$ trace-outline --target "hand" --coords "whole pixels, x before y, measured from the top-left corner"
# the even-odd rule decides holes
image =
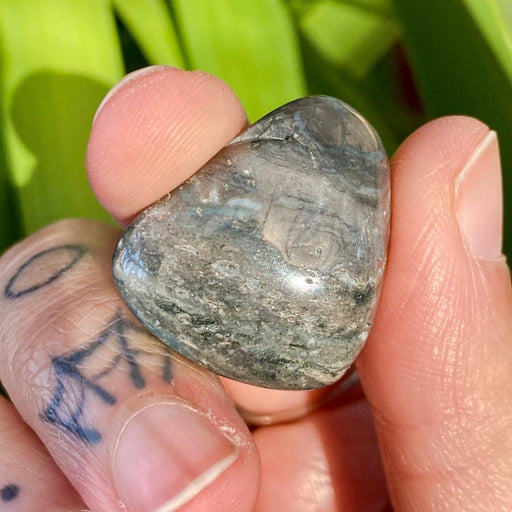
[[[495,134],[479,122],[462,116],[437,120],[416,131],[402,146],[392,160],[392,224],[389,260],[378,313],[370,338],[356,364],[365,395],[357,385],[333,398],[323,407],[305,414],[332,391],[292,392],[265,390],[225,380],[227,395],[218,378],[173,354],[140,327],[121,302],[112,283],[110,260],[120,231],[92,221],[72,220],[51,225],[9,250],[0,260],[0,377],[13,402],[0,401],[0,510],[10,511],[174,512],[207,512],[448,511],[512,510],[512,297],[509,272],[501,252],[501,201],[499,156]],[[239,102],[225,84],[207,74],[155,67],[127,78],[107,97],[93,124],[87,160],[91,183],[101,202],[124,227],[135,214],[189,177],[244,128],[247,119]],[[248,430],[229,397],[251,418],[304,416],[296,421]]]

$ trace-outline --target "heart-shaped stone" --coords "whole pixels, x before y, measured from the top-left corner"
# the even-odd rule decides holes
[[[389,224],[389,170],[386,154],[377,134],[355,110],[332,97],[308,97],[290,103],[266,115],[228,145],[183,185],[142,212],[128,228],[118,244],[113,263],[114,279],[127,305],[149,330],[180,354],[223,376],[260,386],[284,389],[312,389],[333,383],[349,368],[363,346],[371,326],[385,264]]]

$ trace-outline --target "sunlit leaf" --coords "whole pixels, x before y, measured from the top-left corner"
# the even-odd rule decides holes
[[[142,50],[149,63],[156,64],[165,64],[180,67],[184,66],[182,55],[167,6],[164,0],[114,0],[114,8]]]
[[[486,38],[502,68],[512,82],[512,0],[463,0],[472,16]]]
[[[281,0],[261,0],[242,3],[238,0],[171,0],[178,25],[191,66],[213,73],[226,81],[240,97],[250,117],[254,120],[270,110],[286,102],[305,95],[306,91],[296,36],[289,11]]]
[[[84,160],[88,135],[95,110],[110,86],[122,76],[123,68],[113,15],[109,0],[67,0],[61,3],[50,0],[0,0],[0,57],[2,84],[0,99],[3,123],[2,129],[10,181],[16,192],[23,230],[27,233],[58,219],[69,216],[83,216],[108,219],[107,215],[97,203],[87,182]]]
[[[355,78],[359,78],[367,74],[377,60],[385,54],[396,42],[400,35],[400,28],[393,13],[391,0],[368,0],[364,1],[344,0],[317,0],[310,3],[307,8],[302,7],[299,17],[299,25],[302,32],[316,50],[329,62],[343,69]]]

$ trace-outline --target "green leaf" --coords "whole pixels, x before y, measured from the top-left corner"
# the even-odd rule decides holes
[[[389,53],[379,60],[367,75],[357,82],[357,87],[361,95],[370,100],[381,117],[385,120],[387,128],[393,133],[396,145],[387,147],[391,154],[409,134],[427,121],[426,117],[409,76],[404,56],[398,47],[394,47]]]
[[[0,0],[0,57],[2,84],[0,101],[3,123],[2,127],[10,182],[16,191],[23,230],[28,233],[58,219],[69,216],[84,216],[103,219],[109,218],[96,201],[87,181],[84,163],[88,135],[95,110],[108,90],[124,73],[112,10],[109,0],[67,0],[61,3],[50,0],[26,0],[20,1]]]
[[[172,4],[188,58],[191,66],[214,74],[225,80],[241,98],[250,118],[254,119],[286,102],[305,95],[306,91],[296,36],[290,12],[281,0],[261,0],[241,3],[237,0],[172,0]]]
[[[490,6],[489,0],[476,0],[482,4],[482,9],[475,9],[476,2],[472,4],[473,10],[468,10],[469,0],[395,0],[395,5],[403,23],[407,44],[422,96],[431,117],[452,114],[464,114],[479,118],[498,131],[502,152],[504,171],[505,206],[512,203],[512,130],[510,124],[512,117],[512,82],[508,67],[512,63],[499,58],[494,49],[496,44],[489,45],[490,13],[483,14],[485,5]],[[501,33],[494,36],[494,41],[507,41],[511,34],[504,22],[494,24],[493,29]],[[505,232],[505,252],[512,256],[512,231],[509,227]],[[512,209],[505,208],[505,226],[512,226]],[[475,17],[479,14],[483,16],[478,23]],[[504,45],[501,51],[505,55],[506,50]],[[507,12],[510,20],[510,7]]]
[[[0,110],[0,254],[20,236],[19,218],[17,210],[15,196],[12,188],[6,159],[4,134],[2,129],[5,125],[5,121],[3,118],[1,108]],[[2,91],[3,81],[0,73],[0,97],[2,97]],[[0,63],[0,70],[3,68]]]
[[[496,56],[502,68],[512,83],[512,2],[509,0],[463,0]]]
[[[0,229],[0,253],[21,236],[14,191],[12,189],[11,183],[9,178],[7,164],[5,157],[4,146],[4,141],[0,140]]]
[[[114,8],[140,47],[148,62],[155,64],[165,64],[180,67],[184,66],[182,55],[168,8],[163,0],[114,0]]]
[[[393,13],[391,0],[316,0],[305,6],[300,7],[301,14],[299,20],[300,29],[311,44],[327,61],[344,70],[354,78],[360,78],[366,75],[380,57],[382,57],[398,41],[401,31]]]

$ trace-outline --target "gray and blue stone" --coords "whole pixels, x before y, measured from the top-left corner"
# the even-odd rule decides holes
[[[376,132],[355,110],[332,97],[310,97],[296,100],[268,114],[235,139],[184,184],[142,212],[126,230],[117,247],[113,262],[113,276],[123,299],[144,325],[171,348],[217,374],[259,386],[283,389],[310,389],[329,385],[341,377],[358,356],[371,327],[385,265],[389,225],[389,170],[386,154]]]

